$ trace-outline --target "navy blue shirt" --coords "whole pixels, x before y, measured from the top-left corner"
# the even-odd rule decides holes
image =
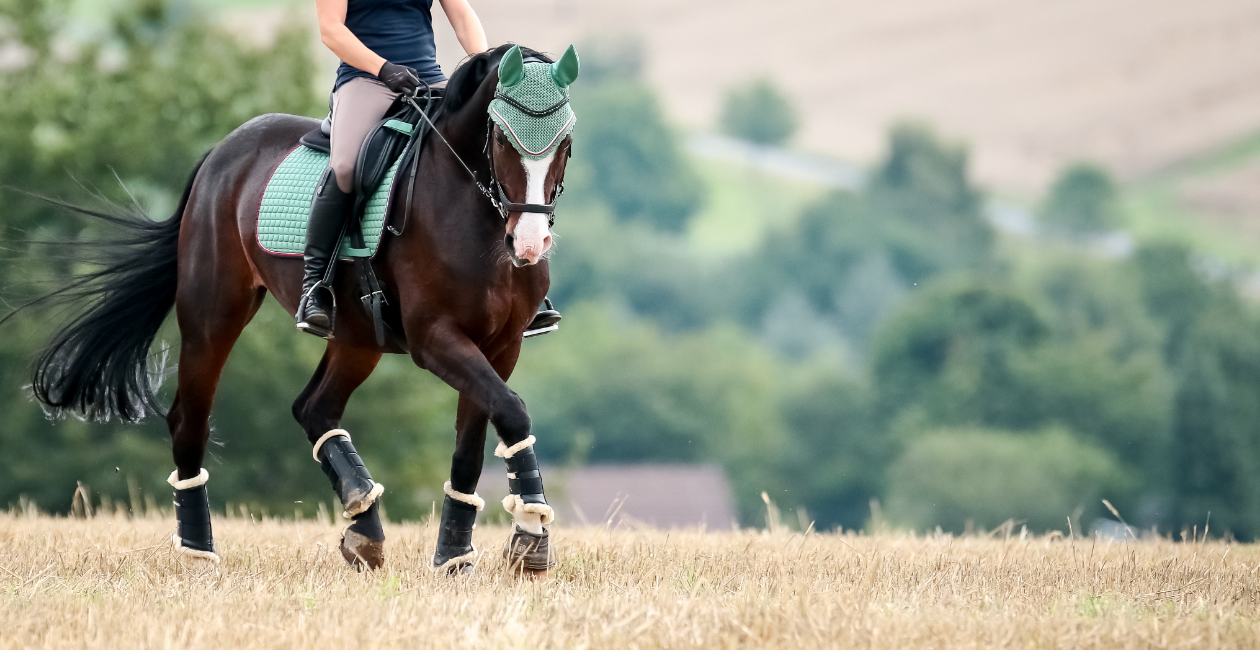
[[[431,11],[432,0],[349,0],[344,24],[365,46],[390,62],[415,68],[421,81],[436,83],[446,79],[437,62]],[[376,78],[373,73],[366,72],[342,62],[338,70],[334,90],[355,77]]]

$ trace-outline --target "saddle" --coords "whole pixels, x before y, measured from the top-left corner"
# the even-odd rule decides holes
[[[403,234],[418,167],[415,162],[421,150],[431,120],[436,120],[442,105],[440,93],[431,91],[428,95],[417,99],[416,104],[429,115],[430,121],[424,120],[412,103],[398,99],[365,138],[358,156],[352,181],[356,194],[350,225],[338,253],[338,258],[354,260],[364,307],[373,318],[378,345],[384,346],[388,328],[383,313],[386,291],[377,278],[371,263],[387,230],[394,235]],[[267,185],[259,209],[257,235],[260,248],[274,255],[301,256],[304,250],[307,221],[316,186],[328,163],[331,121],[327,118],[318,127],[300,138],[299,145],[278,165]],[[394,204],[395,193],[405,188],[406,196],[398,215],[389,215],[389,207]]]

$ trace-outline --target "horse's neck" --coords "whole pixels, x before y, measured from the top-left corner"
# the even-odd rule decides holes
[[[467,105],[459,113],[443,115],[434,125],[442,137],[430,136],[421,153],[420,166],[425,169],[423,157],[434,157],[434,164],[428,166],[426,177],[417,180],[416,194],[410,211],[417,216],[417,226],[429,230],[434,239],[445,238],[439,256],[472,257],[490,264],[496,264],[499,256],[485,253],[502,247],[503,230],[501,217],[489,198],[483,195],[476,184],[490,188],[489,160],[484,152],[487,117],[485,107]],[[426,211],[420,204],[426,204],[432,208]]]

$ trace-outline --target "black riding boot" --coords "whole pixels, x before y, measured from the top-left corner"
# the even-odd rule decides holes
[[[302,287],[302,298],[297,312],[298,329],[326,339],[332,339],[335,308],[332,285],[337,253],[344,231],[346,221],[353,205],[353,194],[340,191],[335,176],[330,167],[321,180],[313,202],[308,225],[304,258],[305,270]]]

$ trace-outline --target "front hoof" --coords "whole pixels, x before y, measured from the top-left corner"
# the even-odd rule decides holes
[[[549,540],[549,531],[544,529],[542,534],[538,535],[525,531],[518,527],[514,527],[514,531],[508,541],[503,553],[512,571],[528,577],[548,577],[551,570],[556,564],[550,553]]]
[[[384,542],[373,540],[348,528],[343,535],[340,546],[341,553],[349,565],[360,571],[365,569],[372,570],[380,568],[384,562]]]

